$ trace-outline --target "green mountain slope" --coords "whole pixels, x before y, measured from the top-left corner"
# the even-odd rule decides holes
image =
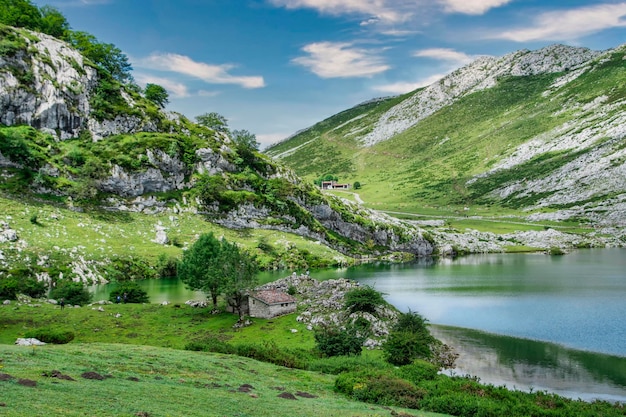
[[[423,210],[424,206],[497,206],[516,212],[523,210],[535,213],[533,219],[554,220],[581,218],[600,224],[624,225],[623,202],[626,197],[626,181],[624,144],[626,113],[626,46],[601,53],[556,45],[536,52],[523,51],[500,58],[482,58],[426,88],[404,96],[359,106],[334,116],[269,149],[267,153],[292,167],[297,173],[311,179],[330,173],[348,182],[357,181],[364,185],[359,192],[363,200],[375,207],[390,209]],[[324,165],[324,156],[331,153],[333,164]]]
[[[192,122],[180,114],[165,112],[134,84],[115,79],[105,67],[95,63],[65,42],[45,34],[0,25],[0,170],[0,204],[7,207],[0,216],[0,274],[16,274],[16,262],[29,273],[97,280],[106,279],[101,269],[117,257],[139,257],[153,266],[158,256],[176,256],[201,233],[220,229],[264,257],[264,267],[311,267],[350,262],[351,257],[366,255],[380,256],[402,251],[416,257],[432,254],[434,247],[418,227],[321,193],[315,186],[301,180],[290,170],[247,145],[232,141],[226,128],[212,128]],[[88,274],[76,273],[72,253],[93,264]],[[85,213],[79,220],[63,210]],[[313,245],[329,247],[324,250],[310,249]],[[57,228],[59,218],[70,219]],[[39,256],[50,260],[36,264]],[[75,233],[83,226],[91,231]],[[185,227],[178,225],[184,217]]]

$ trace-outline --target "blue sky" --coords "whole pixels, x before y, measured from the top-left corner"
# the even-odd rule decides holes
[[[133,75],[140,86],[150,82],[161,85],[169,91],[170,99],[167,109],[180,112],[192,119],[197,115],[214,111],[226,116],[232,129],[246,129],[256,134],[263,146],[278,141],[331,115],[374,97],[397,95],[431,83],[480,55],[498,56],[521,49],[536,49],[555,43],[583,46],[599,50],[613,48],[626,42],[626,1],[599,0],[191,0],[36,0],[34,4],[55,6],[67,17],[73,29],[90,32],[103,42],[113,43],[128,55],[133,65]]]

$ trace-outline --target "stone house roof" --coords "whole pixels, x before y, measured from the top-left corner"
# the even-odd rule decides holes
[[[250,297],[254,298],[266,304],[270,305],[288,303],[294,303],[298,300],[292,296],[284,292],[276,290],[260,290],[250,294]]]

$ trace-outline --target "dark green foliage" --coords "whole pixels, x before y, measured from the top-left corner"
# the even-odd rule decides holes
[[[148,83],[145,88],[144,92],[145,98],[151,101],[161,108],[164,108],[168,101],[169,96],[166,89],[161,86],[156,84]]]
[[[356,327],[352,325],[348,325],[345,329],[328,325],[330,326],[322,326],[316,329],[314,335],[317,348],[322,354],[328,357],[350,355],[359,356],[362,352],[362,348],[365,337],[361,335]]]
[[[73,31],[68,33],[68,41],[87,58],[102,69],[115,80],[122,83],[128,82],[132,80],[131,72],[132,67],[128,60],[127,56],[118,48],[114,45],[100,42],[92,35],[88,33],[79,31]]]
[[[0,153],[5,157],[16,163],[32,168],[37,162],[28,145],[29,136],[22,135],[21,132],[13,130],[9,130],[5,131],[0,131]]]
[[[215,112],[211,112],[209,113],[205,113],[196,117],[196,122],[200,125],[204,126],[218,132],[228,132],[228,123],[227,119],[223,116]]]
[[[37,30],[41,28],[41,22],[42,18],[40,10],[29,0],[0,0],[0,23],[11,26],[29,28],[27,29]]]
[[[386,362],[363,355],[358,356],[337,356],[320,358],[312,360],[309,364],[307,369],[312,371],[336,375],[346,372],[354,372],[379,369],[387,369],[391,366]]]
[[[90,97],[90,104],[92,108],[92,116],[100,121],[114,118],[119,115],[129,115],[134,113],[122,96],[121,93],[121,88],[120,82],[109,76],[105,76],[100,79],[94,94]]]
[[[110,260],[110,261],[106,268],[106,272],[109,280],[120,282],[157,278],[157,273],[154,268],[143,259],[130,257],[124,257],[120,256]]]
[[[259,149],[259,144],[256,139],[256,135],[252,133],[247,130],[233,130],[230,136],[233,141],[237,144],[238,148],[242,149],[257,150]]]
[[[400,315],[398,321],[391,332],[383,346],[384,356],[387,361],[397,366],[411,364],[415,359],[422,358],[427,358],[431,356],[431,352],[430,345],[435,342],[427,327],[427,321],[417,313],[411,311]]]
[[[213,309],[217,308],[217,297],[224,291],[225,285],[225,281],[221,271],[222,264],[220,258],[221,245],[219,240],[211,233],[201,235],[195,243],[188,249],[184,253],[177,267],[177,274],[187,287],[194,290],[200,290],[211,296],[213,303]]]
[[[229,304],[233,309],[242,319],[244,314],[244,305],[247,301],[247,293],[257,285],[257,279],[258,265],[255,259],[247,252],[239,248],[236,243],[230,243],[223,239],[221,243],[220,260],[222,267],[221,271],[225,280],[225,291],[227,298]]]
[[[48,5],[44,5],[40,10],[41,16],[40,31],[47,34],[60,39],[66,39],[70,28],[69,23],[63,14],[57,9]]]
[[[66,344],[72,341],[75,336],[74,332],[68,330],[64,330],[48,328],[40,328],[42,329],[37,329],[26,332],[24,336],[26,338],[35,338],[45,343],[58,344]]]
[[[141,288],[138,283],[130,281],[132,282],[125,282],[121,283],[113,290],[111,292],[109,296],[109,301],[114,302],[118,302],[118,295],[119,297],[119,301],[125,303],[136,303],[140,304],[149,302],[149,297],[146,291]]]
[[[58,300],[63,299],[66,305],[84,305],[90,303],[92,298],[92,295],[82,283],[76,282],[62,282],[50,291],[50,298]]]
[[[361,183],[358,181],[357,181],[353,183],[353,189],[357,190],[360,189],[361,189]]]
[[[27,268],[17,268],[9,271],[0,269],[0,298],[5,299],[16,299],[17,294],[24,294],[31,297],[36,298],[44,296],[47,289],[46,285],[36,279],[33,272]]]
[[[158,256],[156,268],[160,278],[173,277],[177,276],[177,267],[178,259],[172,256],[169,256],[163,253]]]
[[[38,221],[38,215],[36,214],[32,214],[29,219],[30,223],[34,225],[40,225]]]
[[[215,337],[207,337],[207,338],[190,342],[185,346],[185,350],[212,352],[227,354],[234,354],[289,368],[306,369],[307,365],[312,359],[311,353],[303,349],[291,349],[281,348],[273,341],[267,341],[260,343],[252,343],[230,344]]]
[[[396,375],[414,384],[418,384],[422,381],[427,380],[434,380],[437,376],[439,371],[438,367],[428,362],[421,360],[416,360],[411,364],[399,367],[395,372]]]
[[[386,301],[384,300],[383,295],[372,287],[368,286],[363,286],[351,290],[346,293],[344,297],[345,307],[350,313],[361,312],[365,312],[373,314],[376,314],[377,307],[386,305]]]
[[[377,404],[391,406],[395,406],[418,409],[420,401],[426,393],[408,381],[393,375],[388,371],[365,371],[363,372],[350,372],[339,375],[335,383],[335,389],[340,392],[345,394],[356,400]]]

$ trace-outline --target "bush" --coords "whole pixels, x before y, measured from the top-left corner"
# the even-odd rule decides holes
[[[237,349],[233,346],[217,338],[212,337],[208,337],[203,339],[191,341],[185,345],[185,350],[195,351],[210,352],[228,354],[237,354]]]
[[[351,313],[360,312],[365,312],[375,314],[378,306],[386,304],[382,294],[369,286],[356,288],[347,292],[344,297],[346,309]]]
[[[5,299],[16,299],[18,294],[24,294],[30,297],[39,298],[45,295],[47,289],[45,283],[36,280],[36,278],[30,276],[30,270],[26,269],[17,269],[8,272],[0,270],[0,298]]]
[[[436,341],[427,328],[427,321],[417,313],[410,311],[399,316],[398,321],[389,335],[383,347],[384,355],[387,361],[397,366],[408,365],[415,359],[420,358],[427,358],[431,356],[430,345]]]
[[[90,303],[92,298],[92,294],[80,283],[72,282],[66,282],[59,285],[50,292],[50,297],[57,300],[64,299],[64,302],[69,305],[84,305]]]
[[[424,380],[434,380],[438,374],[438,367],[428,362],[420,360],[417,360],[413,363],[408,365],[402,366],[394,371],[395,375],[417,385]]]
[[[365,356],[333,356],[335,357],[320,358],[312,361],[309,365],[307,369],[311,371],[319,372],[327,374],[338,375],[345,372],[354,372],[379,369],[389,369],[390,365],[383,361]]]
[[[419,401],[424,397],[426,393],[409,382],[400,378],[394,376],[385,371],[368,371],[364,372],[351,372],[342,374],[336,379],[335,386],[336,390],[345,394],[356,400],[376,404],[390,406],[396,406],[410,408],[419,408]]]
[[[290,368],[306,369],[312,358],[311,354],[307,351],[302,349],[295,349],[279,348],[274,341],[265,341],[259,345],[253,343],[236,345],[236,355],[252,358],[260,361]]]
[[[72,331],[46,328],[37,329],[27,332],[25,335],[26,338],[35,338],[41,341],[46,343],[59,344],[64,344],[68,343],[73,340],[75,336]]]
[[[347,326],[345,330],[338,327],[330,326],[317,328],[314,335],[318,350],[324,355],[328,357],[346,355],[360,355],[362,351],[362,346],[364,341],[364,337],[359,335],[356,327],[352,326]]]
[[[137,283],[132,281],[130,282],[124,282],[119,284],[117,288],[112,291],[109,296],[109,301],[116,302],[121,301],[125,303],[149,303],[149,298],[147,292],[140,287]]]

